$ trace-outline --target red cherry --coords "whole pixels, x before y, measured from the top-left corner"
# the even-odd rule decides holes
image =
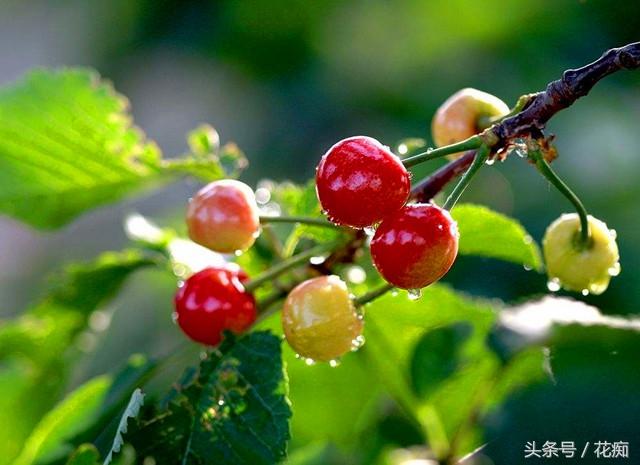
[[[241,333],[253,324],[256,318],[256,307],[254,297],[244,289],[243,282],[247,280],[247,275],[241,269],[232,267],[213,267],[204,269],[188,278],[178,290],[175,297],[175,307],[178,324],[184,333],[194,341],[213,346],[217,345],[221,341],[224,330],[230,330],[236,333]]]
[[[420,289],[440,279],[451,267],[457,255],[459,236],[456,223],[447,211],[432,204],[414,204],[406,206],[394,214],[386,218],[379,226],[371,242],[371,253],[375,267],[388,282],[397,287],[407,289]]]
[[[221,180],[210,183],[199,190],[189,203],[186,219],[189,235],[194,242],[221,253],[229,253],[247,250],[254,242],[260,231],[259,213],[254,194],[248,185],[236,180]]]
[[[380,221],[386,216],[400,209],[407,201],[410,190],[410,176],[398,157],[393,154],[389,149],[373,138],[362,136],[358,136],[345,139],[335,144],[322,158],[317,168],[316,179],[316,188],[318,197],[323,209],[332,222],[357,228],[369,226]]]

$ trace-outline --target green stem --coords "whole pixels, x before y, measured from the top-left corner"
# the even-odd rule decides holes
[[[544,158],[543,154],[538,150],[530,150],[529,154],[534,160],[538,171],[552,184],[574,205],[580,220],[580,245],[585,246],[589,243],[590,234],[588,220],[588,214],[586,209],[581,201],[578,197],[553,170],[549,164]]]
[[[322,218],[318,218],[298,216],[270,216],[266,215],[264,216],[260,216],[260,221],[262,224],[277,223],[300,223],[307,224],[324,227],[336,228],[336,225]]]
[[[451,210],[459,199],[473,177],[484,164],[490,153],[490,149],[487,145],[482,145],[477,152],[473,162],[453,190],[447,199],[443,207],[445,210]]]
[[[358,297],[354,298],[354,304],[357,306],[361,306],[366,304],[370,302],[383,295],[395,287],[390,284],[386,283],[377,288],[370,291]]]
[[[429,149],[426,151],[402,160],[403,165],[408,168],[423,162],[435,159],[450,154],[461,152],[478,148],[484,143],[482,139],[479,135],[475,135],[463,141],[434,149]]]
[[[278,263],[245,284],[245,289],[249,292],[251,292],[264,283],[273,279],[289,270],[307,262],[311,257],[323,254],[333,249],[337,245],[334,241],[329,243],[321,244],[307,250],[282,261]]]

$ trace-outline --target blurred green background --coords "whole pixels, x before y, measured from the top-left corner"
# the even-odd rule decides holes
[[[429,137],[430,118],[441,101],[461,87],[471,86],[496,94],[511,105],[523,93],[540,90],[564,70],[590,62],[606,49],[640,39],[640,1],[551,1],[381,0],[326,1],[272,0],[228,1],[75,0],[65,1],[6,0],[0,3],[0,84],[10,83],[34,66],[84,65],[96,68],[130,99],[136,123],[158,142],[168,157],[186,151],[185,133],[203,121],[217,127],[223,141],[235,140],[251,159],[244,180],[252,184],[263,178],[302,181],[312,177],[319,156],[338,139],[357,134],[370,135],[392,146],[404,137]],[[618,231],[622,271],[604,295],[583,299],[609,313],[637,313],[640,302],[640,232],[637,129],[640,118],[640,72],[619,73],[600,83],[589,96],[553,119],[548,130],[556,135],[560,156],[555,168],[582,198],[590,212]],[[136,211],[161,221],[176,221],[197,185],[186,181],[152,195],[94,211],[59,232],[39,233],[8,219],[0,217],[0,316],[14,315],[35,300],[45,285],[43,277],[66,260],[89,258],[104,250],[119,249],[128,243],[120,225],[125,214]],[[110,310],[111,325],[97,340],[85,341],[87,354],[75,375],[73,385],[122,363],[131,352],[163,353],[182,338],[169,319],[174,282],[159,272],[147,272],[132,280]],[[464,198],[518,218],[539,241],[547,224],[571,206],[525,163],[516,157],[482,171]],[[446,281],[473,294],[513,301],[547,291],[544,278],[517,266],[482,259],[459,259]],[[435,162],[420,172],[425,173],[439,165]]]

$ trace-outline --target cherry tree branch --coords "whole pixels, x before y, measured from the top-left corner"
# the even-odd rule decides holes
[[[621,47],[608,50],[597,60],[580,68],[566,70],[560,79],[551,82],[547,85],[546,90],[531,95],[527,104],[521,112],[502,121],[490,129],[502,145],[509,139],[518,136],[542,131],[549,120],[558,112],[570,106],[578,99],[588,94],[595,84],[605,77],[620,70],[630,70],[640,67],[640,42],[635,42]]]

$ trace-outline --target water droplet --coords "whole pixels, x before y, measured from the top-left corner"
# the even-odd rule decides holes
[[[312,265],[319,265],[325,262],[326,258],[327,257],[321,256],[314,256],[310,258],[309,261]]]
[[[581,294],[584,296],[588,296],[590,292],[589,291],[588,289],[582,289]]]
[[[225,403],[224,399],[220,398],[217,402],[217,403],[219,406],[223,406]]]
[[[485,164],[489,166],[493,165],[495,163],[495,159],[490,158],[485,161]]]
[[[375,233],[375,228],[372,226],[368,226],[364,228],[364,231],[367,236],[373,236]]]
[[[365,339],[363,335],[360,335],[351,341],[351,351],[355,352],[356,351],[362,347],[365,343]]]
[[[172,317],[172,322],[175,324],[177,324],[178,320],[178,313],[176,312],[172,312],[171,319]]]
[[[398,147],[398,152],[400,155],[404,155],[408,153],[408,147],[405,143],[401,143]]]
[[[352,265],[354,266],[349,267],[346,273],[347,280],[355,284],[360,284],[365,281],[367,276],[365,270],[361,267],[357,265]]]
[[[316,361],[313,359],[309,358],[305,358],[304,361],[307,366],[312,366],[316,364]]]
[[[407,291],[409,300],[413,300],[414,301],[418,299],[422,296],[422,292],[421,289],[411,289]]]
[[[532,269],[532,267],[528,265],[523,265],[524,270],[527,271],[531,271]]]
[[[396,289],[392,290],[390,294],[391,294],[392,297],[397,297],[399,293]]]
[[[90,316],[89,321],[89,325],[92,330],[96,332],[101,332],[105,330],[109,327],[111,320],[111,315],[104,311],[94,311]]]
[[[263,205],[267,203],[268,203],[271,198],[271,193],[268,188],[263,187],[259,187],[255,192],[256,201],[259,205]]]
[[[554,292],[558,292],[561,288],[561,284],[559,279],[557,278],[551,278],[547,283],[547,287],[549,291]]]
[[[608,269],[608,274],[613,277],[619,275],[621,271],[621,267],[619,262],[618,262]]]
[[[184,264],[177,263],[173,265],[172,270],[175,276],[180,277],[185,277],[187,273],[188,269],[187,268]]]
[[[302,357],[299,353],[295,353],[295,358],[297,359],[301,359]]]
[[[431,153],[434,149],[433,147],[429,147],[428,149],[427,147],[426,153]]]
[[[334,359],[329,361],[329,366],[333,368],[338,367],[340,364],[341,363],[339,359]]]
[[[243,253],[243,251],[241,250],[236,250],[235,249],[234,254],[236,257],[240,257]]]

